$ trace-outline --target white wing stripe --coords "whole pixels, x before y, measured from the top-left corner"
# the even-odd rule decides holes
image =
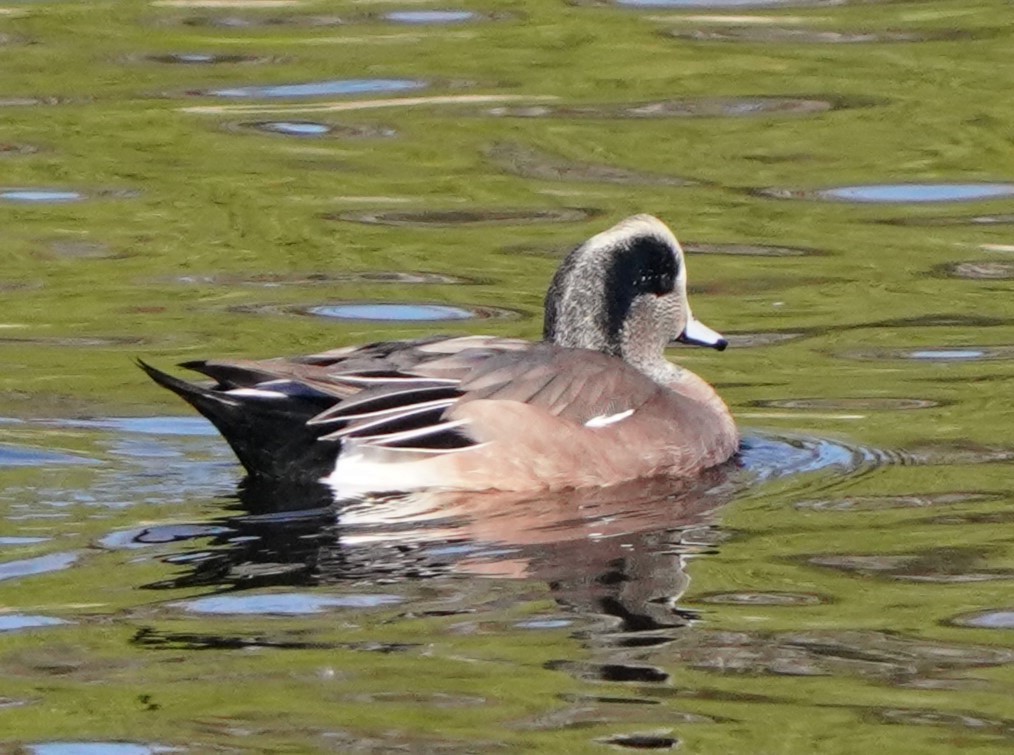
[[[618,422],[629,417],[634,413],[634,409],[629,409],[621,412],[609,415],[599,415],[590,419],[583,424],[590,428],[601,428]]]

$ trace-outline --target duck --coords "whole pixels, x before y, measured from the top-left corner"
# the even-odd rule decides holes
[[[609,486],[644,478],[687,479],[726,462],[738,451],[739,435],[729,409],[709,382],[666,358],[665,351],[672,341],[724,350],[729,342],[694,317],[688,302],[685,254],[673,233],[658,217],[640,213],[584,241],[566,255],[546,291],[542,341],[479,335],[446,335],[348,346],[306,356],[250,360],[219,359],[188,361],[179,365],[211,380],[190,383],[138,359],[139,365],[157,384],[177,394],[213,424],[230,445],[251,479],[325,483],[337,496],[434,489],[465,491],[548,491]]]

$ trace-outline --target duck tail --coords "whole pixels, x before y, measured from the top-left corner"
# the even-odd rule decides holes
[[[340,441],[321,441],[320,436],[327,433],[321,427],[306,424],[308,420],[337,401],[333,397],[302,395],[278,397],[254,390],[231,392],[224,386],[208,386],[181,380],[138,359],[137,364],[154,382],[178,395],[212,423],[229,444],[249,475],[261,479],[304,481],[319,480],[332,472],[340,449]]]

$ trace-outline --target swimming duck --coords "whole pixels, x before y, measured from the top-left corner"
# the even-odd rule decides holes
[[[252,478],[323,480],[339,494],[443,488],[465,490],[551,490],[610,485],[633,479],[664,476],[686,478],[728,460],[738,448],[738,432],[727,407],[707,381],[665,359],[664,350],[672,340],[724,350],[727,340],[694,318],[688,304],[684,253],[669,227],[650,215],[636,215],[589,239],[569,253],[554,276],[546,296],[542,342],[485,336],[443,337],[373,343],[294,358],[192,361],[179,365],[211,377],[213,384],[191,384],[139,361],[152,380],[181,396],[217,427]]]

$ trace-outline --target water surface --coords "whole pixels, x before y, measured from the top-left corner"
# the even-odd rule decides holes
[[[4,259],[0,279],[0,750],[45,753],[265,752],[594,752],[674,749],[696,753],[1008,752],[1014,743],[1012,579],[1014,290],[1010,272],[1014,26],[997,22],[1008,6],[989,0],[914,2],[521,2],[502,12],[472,4],[356,6],[55,3],[37,0],[0,11],[0,228]],[[668,355],[717,386],[744,432],[736,462],[689,484],[646,483],[553,496],[427,495],[334,501],[326,488],[251,485],[214,429],[133,366],[135,356],[162,367],[215,355],[260,358],[440,332],[538,338],[544,290],[564,252],[635,211],[659,214],[685,243],[694,314],[731,338],[725,353],[675,348]]]

